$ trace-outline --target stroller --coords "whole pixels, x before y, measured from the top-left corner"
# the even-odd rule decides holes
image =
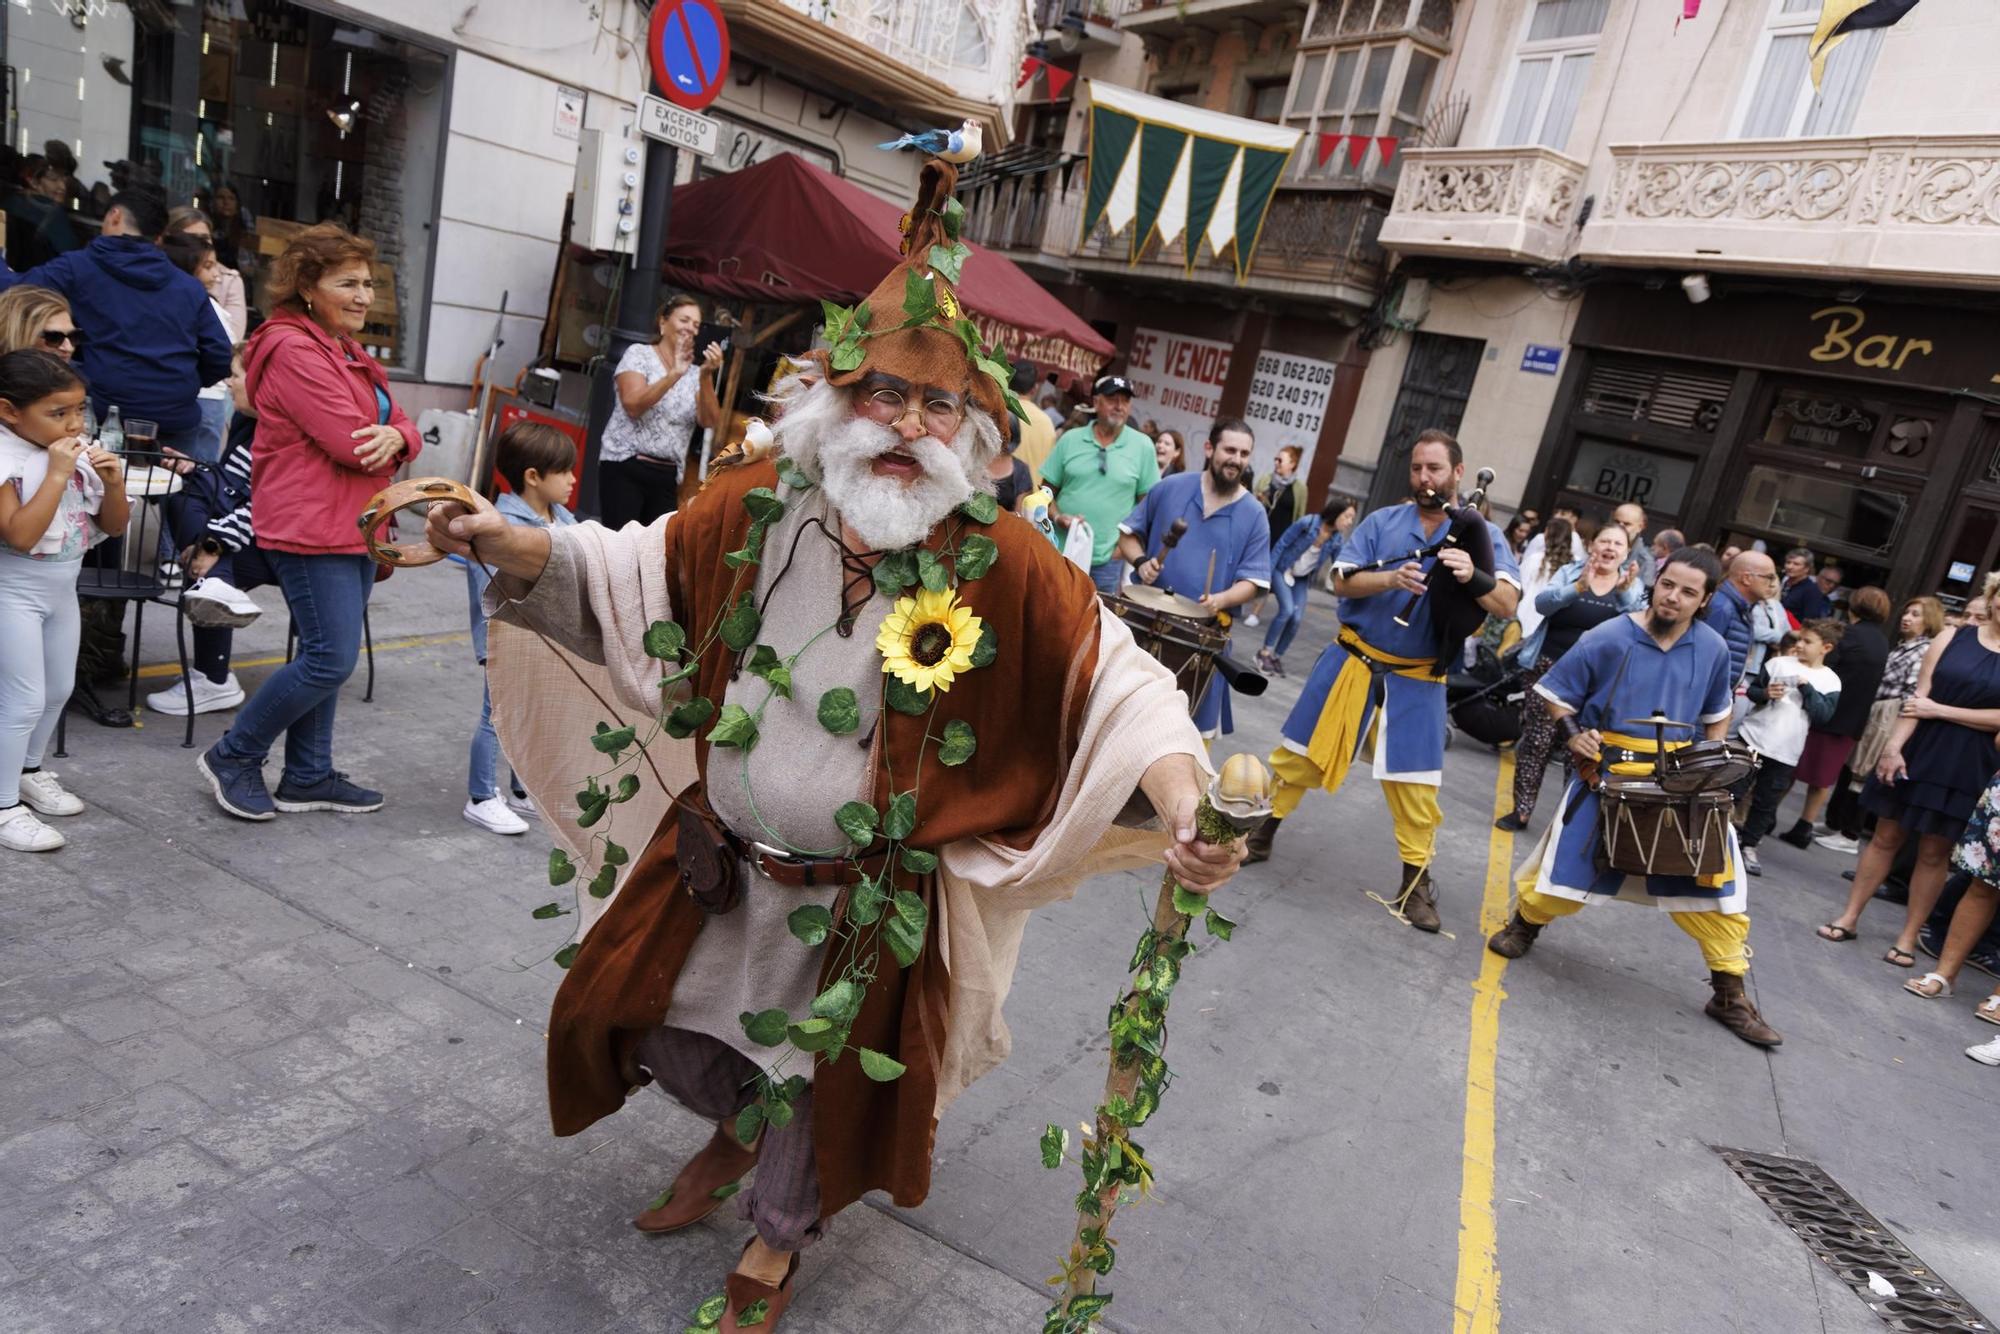
[[[1449,672],[1446,682],[1447,713],[1452,725],[1473,739],[1498,750],[1519,740],[1521,729],[1521,711],[1529,669],[1518,661],[1518,633],[1513,643],[1501,648],[1482,636],[1473,641],[1476,647],[1472,663]]]

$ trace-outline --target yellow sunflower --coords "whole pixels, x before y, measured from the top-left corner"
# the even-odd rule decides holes
[[[899,598],[879,629],[875,645],[884,658],[883,669],[919,691],[947,691],[956,675],[972,668],[972,656],[981,636],[982,620],[967,607],[959,605],[952,591],[933,592],[920,589],[914,597]]]

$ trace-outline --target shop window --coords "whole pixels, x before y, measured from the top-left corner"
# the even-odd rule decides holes
[[[389,366],[415,369],[428,276],[444,118],[445,56],[371,29],[278,0],[247,5],[9,5],[5,25],[5,60],[13,75],[6,147],[8,181],[45,182],[39,201],[18,188],[1,201],[9,217],[8,261],[19,270],[90,241],[114,192],[133,186],[154,190],[171,206],[198,205],[215,219],[219,259],[242,273],[252,305],[261,309],[271,261],[299,228],[324,220],[336,221],[377,244],[377,301],[362,341]],[[23,245],[18,218],[34,216]]]
[[[1756,50],[1747,68],[1756,72],[1747,88],[1738,126],[1738,138],[1783,138],[1845,135],[1852,129],[1884,33],[1880,28],[1849,35],[1827,58],[1821,87],[1815,91],[1810,78],[1810,45],[1822,8],[1820,0],[1771,0]]]
[[[1566,147],[1609,8],[1609,0],[1536,0],[1510,76],[1495,143],[1499,145],[1539,144],[1560,151]]]
[[[1694,459],[1612,441],[1584,437],[1578,441],[1564,489],[1601,499],[1609,508],[1632,501],[1643,506],[1651,513],[1680,514],[1697,467]]]
[[[1322,162],[1319,151],[1320,134],[1358,136],[1367,141],[1394,136],[1401,147],[1414,146],[1422,132],[1442,54],[1406,40],[1301,52],[1284,106],[1283,122],[1306,131],[1293,171],[1297,180],[1329,180],[1359,177],[1386,184],[1393,181],[1397,165],[1395,154],[1385,154],[1378,143],[1368,142],[1356,154],[1349,143],[1336,144]]]
[[[1832,395],[1791,387],[1781,388],[1762,439],[1764,445],[1781,449],[1800,449],[1856,459],[1866,457],[1879,423],[1877,417],[1852,401]]]
[[[1759,464],[1749,468],[1733,522],[1753,531],[1797,540],[1808,545],[1835,543],[1863,552],[1885,554],[1891,553],[1909,512],[1912,497],[1879,483],[1835,475],[1817,475],[1779,466]]]
[[[1669,361],[1601,354],[1592,359],[1580,399],[1582,412],[1714,434],[1734,382],[1729,374]]]

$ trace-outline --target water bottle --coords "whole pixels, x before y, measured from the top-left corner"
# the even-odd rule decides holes
[[[125,436],[120,408],[113,404],[109,409],[101,428],[98,438],[98,443],[101,448],[113,453],[122,453],[125,443]]]
[[[95,441],[98,435],[99,427],[99,421],[95,413],[93,405],[87,396],[83,404],[83,422],[82,437],[87,441]]]

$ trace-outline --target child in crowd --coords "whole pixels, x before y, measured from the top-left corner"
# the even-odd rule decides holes
[[[1823,665],[1827,654],[1842,636],[1844,625],[1835,620],[1817,619],[1804,622],[1788,654],[1773,656],[1751,680],[1747,694],[1754,706],[1738,730],[1738,739],[1758,753],[1760,762],[1754,777],[1744,780],[1749,792],[1749,808],[1739,834],[1745,871],[1751,875],[1762,875],[1756,847],[1775,826],[1778,806],[1791,785],[1810,727],[1828,722],[1836,709],[1841,685],[1838,675]]]
[[[73,686],[80,629],[77,587],[82,558],[90,546],[124,531],[130,517],[120,458],[82,439],[87,395],[85,380],[64,361],[38,349],[0,355],[0,712],[0,847],[34,853],[63,847],[65,838],[35,817],[81,814],[84,804],[41,767],[44,750]]]
[[[495,507],[512,523],[530,526],[562,526],[576,522],[567,507],[575,484],[576,447],[572,439],[551,425],[521,420],[502,432],[495,443],[495,468],[511,490],[499,496]],[[481,716],[470,746],[467,804],[463,812],[465,820],[496,834],[517,835],[527,832],[528,825],[498,792],[496,782],[499,747],[491,719],[490,689],[483,694]],[[476,558],[466,561],[473,647],[482,670],[487,660],[487,628],[481,599],[492,572],[478,562]],[[518,807],[533,810],[522,798]]]

